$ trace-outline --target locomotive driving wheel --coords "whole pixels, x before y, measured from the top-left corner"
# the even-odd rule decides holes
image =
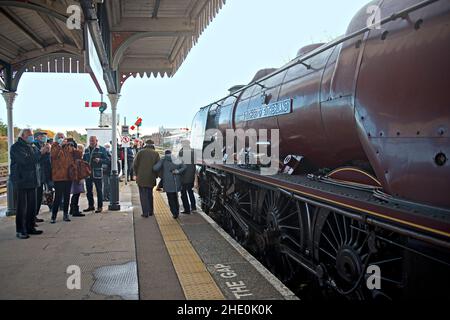
[[[370,230],[367,225],[345,216],[321,207],[317,214],[317,222],[318,226],[315,233],[315,257],[319,264],[318,270],[322,276],[320,280],[327,288],[331,288],[340,295],[351,300],[386,299],[391,300],[404,287],[403,274],[403,254],[399,246],[393,245],[393,241],[385,242],[387,238],[396,238],[392,233],[385,237]],[[368,280],[374,274],[368,270],[373,270],[374,265],[380,270],[379,287],[373,288],[368,285]],[[330,294],[325,289],[325,294]]]
[[[243,216],[248,220],[252,220],[252,215],[256,201],[256,191],[251,188],[245,190],[241,190],[234,192],[230,198],[230,210],[232,210],[234,214],[237,214]],[[231,236],[238,241],[241,245],[247,246],[249,240],[249,234],[246,234],[235,218],[231,212],[227,212],[225,225],[228,229]]]
[[[304,245],[304,232],[300,207],[297,201],[293,201],[277,191],[266,191],[262,206],[262,212],[266,219],[266,223],[263,236],[265,244],[264,243],[263,257],[269,269],[283,281],[288,282],[294,278],[298,270],[298,267],[293,256],[300,253],[303,249]]]

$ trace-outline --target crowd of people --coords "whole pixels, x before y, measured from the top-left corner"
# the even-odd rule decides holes
[[[90,136],[87,147],[62,133],[57,133],[53,139],[49,139],[47,133],[42,131],[33,133],[32,129],[23,129],[10,150],[10,179],[14,186],[16,217],[16,236],[20,239],[27,239],[31,235],[43,234],[42,230],[36,229],[38,224],[45,221],[39,217],[42,204],[47,205],[52,213],[50,223],[56,223],[58,211],[63,211],[63,221],[70,222],[70,217],[82,217],[88,212],[103,213],[103,201],[110,201],[111,185],[111,144],[100,145],[96,136]],[[135,178],[138,185],[143,218],[153,215],[153,190],[159,176],[161,179],[159,185],[167,195],[170,209],[174,219],[178,218],[180,211],[178,196],[180,192],[184,209],[182,213],[189,214],[196,209],[195,199],[193,191],[195,172],[195,166],[192,161],[183,162],[183,148],[176,157],[168,149],[161,158],[156,151],[152,140],[148,140],[142,148],[128,148],[126,153],[119,148],[118,153],[121,159],[127,156],[128,170],[124,173],[130,181]],[[79,206],[80,196],[85,192],[89,206],[81,212]],[[94,187],[97,195],[97,206],[95,206]]]

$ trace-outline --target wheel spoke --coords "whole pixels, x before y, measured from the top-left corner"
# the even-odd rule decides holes
[[[337,230],[341,241],[340,240],[340,245],[343,245],[344,243],[342,235],[340,228],[340,226],[337,218],[336,213],[333,212],[333,216],[335,221]]]
[[[352,244],[354,235],[354,229],[351,223],[350,224],[349,226],[350,230],[350,239],[348,243],[350,245]]]
[[[331,225],[328,220],[327,218],[326,222],[328,226],[328,227],[332,234],[336,244],[337,245],[339,246],[339,241],[338,241],[334,231]]]
[[[350,245],[353,247],[357,247],[355,246],[359,243],[360,233],[361,235],[361,230],[358,228],[354,226],[351,226],[352,230],[354,230],[356,234],[354,239],[352,243]]]
[[[336,257],[331,254],[327,251],[321,247],[318,249],[330,257],[334,260],[336,260]]]
[[[296,211],[294,212],[293,212],[286,216],[278,219],[279,222],[282,222],[288,219],[293,216],[298,212]]]
[[[295,245],[300,248],[301,248],[300,244],[291,236],[286,234],[285,234],[281,235],[282,240],[283,239],[286,239],[290,241]]]
[[[344,242],[345,244],[349,243],[346,241],[348,241],[347,228],[346,217],[343,215],[342,215],[344,231]]]
[[[381,276],[380,278],[381,280],[389,282],[401,287],[405,286],[404,285],[404,284],[405,283],[401,282],[391,279]]]
[[[403,260],[403,258],[401,257],[396,257],[398,258],[393,258],[379,261],[375,262],[372,262],[369,264],[373,265],[377,265],[387,263],[393,262],[401,260]]]
[[[283,206],[279,211],[279,216],[282,216],[283,214],[287,209],[290,205],[290,202],[289,201],[285,201],[285,202]]]
[[[282,229],[298,230],[301,230],[301,228],[287,225],[279,225],[279,228]]]
[[[338,251],[332,243],[324,233],[323,236],[327,241],[330,245],[335,251],[337,253]]]
[[[368,237],[367,235],[364,239],[364,240],[361,244],[359,248],[356,249],[357,252],[360,253],[362,252],[364,245],[367,243]]]

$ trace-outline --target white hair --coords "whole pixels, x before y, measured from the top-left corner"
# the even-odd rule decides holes
[[[32,129],[30,128],[24,128],[20,130],[18,137],[22,137],[23,139],[24,134],[27,133],[31,133],[32,135]]]
[[[65,134],[61,132],[57,132],[59,133],[56,133],[54,137],[56,138],[57,136],[62,135],[65,139]]]
[[[107,147],[111,148],[111,144],[109,143],[105,143],[104,146],[105,148],[109,148]]]

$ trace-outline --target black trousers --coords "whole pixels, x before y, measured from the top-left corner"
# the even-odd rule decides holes
[[[127,166],[128,164],[128,172],[127,174],[129,178],[129,180],[133,179],[134,174],[133,165],[132,167],[133,162],[131,162],[131,166],[128,162]]]
[[[181,194],[181,198],[183,205],[184,209],[186,212],[190,212],[192,210],[196,210],[196,205],[195,196],[193,190],[194,185],[195,184],[192,183],[188,184],[183,184],[182,187]],[[189,201],[188,199],[189,196]]]
[[[89,205],[89,209],[94,207],[93,186],[95,183],[95,186],[97,194],[97,202],[98,208],[102,208],[103,206],[103,181],[104,180],[100,179],[87,178],[86,181],[86,188],[87,193],[86,193]]]
[[[73,194],[71,198],[71,202],[70,203],[71,207],[74,206],[78,206],[81,193],[76,193],[78,194]]]
[[[168,200],[170,209],[173,216],[178,216],[179,214],[179,206],[178,197],[178,193],[174,192],[168,192],[167,195]]]
[[[34,228],[35,223],[36,205],[36,188],[29,189],[17,189],[17,197],[16,220],[16,232],[25,233],[31,232]]]
[[[139,191],[140,199],[142,210],[142,214],[145,216],[153,215],[154,211],[153,200],[153,188],[149,187],[139,187]]]
[[[36,189],[36,211],[35,215],[37,216],[39,213],[41,207],[43,195],[43,185],[42,185]]]
[[[70,193],[71,189],[72,181],[55,181],[54,184],[55,189],[55,193],[54,204],[52,208],[52,219],[55,219],[57,215],[60,205],[59,205],[63,200],[63,211],[65,214],[68,213],[70,197]]]

